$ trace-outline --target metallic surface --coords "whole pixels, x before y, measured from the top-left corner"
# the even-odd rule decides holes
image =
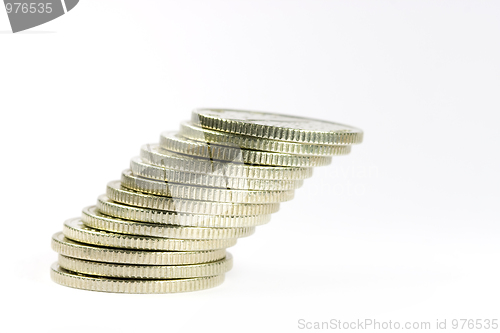
[[[92,228],[116,233],[157,237],[184,239],[228,239],[246,237],[252,235],[255,231],[255,227],[229,228],[193,227],[188,227],[131,221],[121,219],[105,215],[98,212],[95,206],[92,206],[82,209],[82,222],[86,225]]]
[[[53,235],[51,244],[54,251],[65,256],[87,260],[104,262],[133,264],[144,265],[174,265],[195,264],[216,261],[225,257],[226,253],[225,249],[202,251],[181,252],[171,251],[149,251],[109,248],[86,244],[73,241],[65,237],[61,231]]]
[[[224,109],[197,109],[192,112],[192,123],[202,127],[214,130],[236,134],[269,139],[303,143],[324,144],[357,144],[362,142],[363,136],[363,132],[359,129],[351,126],[320,120],[266,112],[251,111]]]
[[[224,274],[208,277],[200,277],[184,279],[151,280],[137,279],[123,279],[96,277],[77,273],[66,270],[55,263],[51,267],[51,277],[54,282],[69,287],[93,291],[120,293],[145,294],[170,293],[184,292],[201,290],[211,288],[220,285],[224,280]]]
[[[215,160],[230,161],[234,163],[240,163],[262,165],[297,167],[315,167],[329,165],[331,162],[331,156],[307,156],[295,155],[271,152],[267,152],[215,145],[210,145],[206,143],[187,139],[176,134],[176,132],[163,132],[160,137],[160,146],[164,149],[183,154],[211,159]],[[350,148],[346,148],[346,153],[350,152]]]
[[[163,181],[153,180],[133,175],[129,169],[122,172],[121,185],[134,190],[155,195],[205,201],[218,202],[245,203],[275,203],[289,201],[293,199],[294,195],[294,190],[270,191],[241,190],[214,188],[172,183]]]
[[[189,265],[173,265],[169,266],[165,265],[160,266],[144,265],[134,265],[107,263],[84,260],[59,255],[58,263],[63,268],[70,271],[89,275],[120,278],[135,279],[164,279],[185,278],[211,276],[223,274],[229,271],[232,267],[233,262],[231,254],[227,253],[225,258],[220,260],[208,263]]]
[[[298,155],[311,155],[326,156],[343,155],[348,154],[350,150],[350,146],[346,145],[336,145],[314,144],[296,143],[269,139],[243,135],[238,135],[209,129],[196,126],[190,122],[182,122],[180,128],[180,135],[191,140],[226,146],[237,147],[248,149]]]
[[[300,188],[303,184],[303,180],[286,180],[241,178],[204,174],[181,171],[175,169],[171,169],[153,165],[146,163],[139,157],[133,157],[130,162],[130,168],[133,174],[140,177],[151,179],[184,184],[208,187],[224,188],[246,190],[261,190],[265,191],[286,190],[292,190]]]
[[[220,249],[227,248],[236,245],[236,239],[222,239],[203,240],[183,239],[163,238],[147,236],[126,235],[94,229],[84,225],[80,218],[74,218],[66,221],[63,226],[63,233],[65,237],[78,242],[107,247],[122,248],[144,250],[167,251],[198,251]]]
[[[128,206],[110,201],[105,195],[100,195],[98,199],[96,207],[103,214],[128,220],[156,223],[188,226],[211,227],[251,227],[265,224],[270,221],[270,215],[229,216],[217,215],[208,215],[170,212],[137,207]]]
[[[197,157],[178,153],[161,148],[158,144],[149,144],[141,146],[140,157],[145,163],[167,168],[183,171],[197,173],[214,175],[237,178],[246,178],[284,180],[297,180],[309,178],[313,175],[313,168],[303,167],[288,167],[284,166],[280,167],[273,166],[251,165],[236,161],[220,161],[211,159],[204,157]]]
[[[263,204],[240,204],[211,201],[190,200],[160,196],[150,194],[146,194],[122,187],[120,181],[114,181],[107,184],[106,195],[110,200],[127,205],[153,209],[197,214],[218,215],[248,215],[271,214],[279,211],[279,203]]]
[[[292,200],[295,190],[302,186],[304,180],[312,176],[314,167],[331,164],[332,156],[349,154],[352,144],[361,142],[364,134],[361,130],[345,125],[305,118],[251,111],[198,109],[192,112],[192,122],[181,123],[181,132],[162,132],[159,143],[143,145],[139,157],[131,158],[130,169],[122,172],[121,181],[108,182],[105,195],[98,196],[97,204],[83,209],[80,217],[66,220],[62,231],[52,237],[52,247],[59,255],[59,263],[52,265],[51,276],[56,283],[75,288],[97,291],[129,293],[164,293],[200,290],[216,286],[223,282],[225,273],[232,268],[232,257],[225,249],[236,244],[237,238],[249,236],[255,232],[255,227],[269,222],[271,215],[279,210],[281,202]]]

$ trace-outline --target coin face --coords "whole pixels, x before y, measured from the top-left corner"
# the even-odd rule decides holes
[[[363,133],[360,129],[342,124],[314,119],[265,112],[222,109],[195,109],[192,114],[192,120],[194,124],[207,128],[227,132],[286,141],[305,142],[321,144],[352,144],[361,142]]]

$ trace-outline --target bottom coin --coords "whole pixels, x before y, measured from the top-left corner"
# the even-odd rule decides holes
[[[167,266],[151,265],[133,265],[99,262],[84,260],[68,257],[63,255],[59,255],[58,265],[64,269],[74,272],[96,276],[132,279],[175,279],[196,277],[213,276],[223,274],[229,271],[232,267],[232,257],[230,253],[226,253],[226,258],[216,261],[207,263],[188,265],[171,265]]]
[[[194,291],[212,288],[221,284],[224,280],[224,274],[213,276],[182,279],[158,280],[126,279],[121,279],[98,277],[80,274],[69,271],[59,266],[57,262],[51,266],[51,277],[53,281],[61,285],[78,289],[106,292],[119,293],[148,294],[172,293]]]

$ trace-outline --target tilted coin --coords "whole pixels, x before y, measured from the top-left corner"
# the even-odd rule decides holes
[[[109,248],[86,244],[73,241],[65,237],[61,231],[53,235],[51,244],[54,251],[60,254],[70,257],[93,261],[134,264],[143,265],[174,265],[195,264],[216,261],[225,257],[226,253],[225,249],[201,251],[180,252],[174,251],[149,251]]]
[[[221,161],[205,158],[207,157],[196,157],[178,153],[161,148],[158,144],[149,144],[142,146],[140,156],[142,160],[149,164],[177,170],[197,173],[239,178],[271,179],[284,180],[298,180],[312,177],[313,168],[309,167],[294,167],[280,166],[282,167],[271,166],[251,165],[236,161]]]
[[[189,139],[214,144],[248,149],[298,155],[312,155],[325,156],[344,155],[348,154],[350,150],[350,146],[346,145],[336,145],[314,144],[288,142],[243,135],[231,134],[226,132],[216,131],[196,126],[190,122],[182,122],[180,128],[180,135]]]
[[[266,191],[296,189],[302,186],[304,180],[266,180],[247,178],[240,178],[194,173],[165,168],[145,163],[140,157],[133,157],[130,162],[130,168],[134,175],[146,178],[184,184],[212,187],[237,189],[260,190],[268,190]]]
[[[143,236],[127,235],[104,231],[91,228],[85,225],[80,218],[75,218],[65,221],[63,228],[63,233],[65,237],[78,242],[106,247],[123,248],[143,250],[168,251],[197,251],[221,249],[230,247],[236,245],[236,239],[221,239],[204,240],[182,239],[163,238]]]
[[[121,185],[127,188],[145,193],[163,196],[194,200],[218,202],[241,203],[277,203],[292,200],[294,196],[294,190],[271,191],[243,190],[226,189],[205,187],[181,184],[170,183],[163,181],[158,181],[136,176],[129,170],[123,170],[121,180]]]
[[[106,196],[113,201],[132,206],[162,210],[200,214],[217,215],[248,215],[271,214],[279,211],[279,203],[261,204],[240,204],[209,201],[191,200],[146,194],[123,187],[120,181],[114,181],[107,184]]]
[[[226,257],[220,260],[208,263],[188,265],[159,266],[149,265],[134,265],[107,263],[84,260],[59,255],[58,264],[63,268],[70,271],[89,275],[120,278],[145,279],[166,279],[199,277],[220,275],[229,271],[232,267],[233,260],[230,253],[226,253]]]
[[[195,291],[211,288],[220,285],[224,280],[224,274],[208,277],[201,277],[182,279],[148,280],[144,279],[120,279],[114,278],[96,277],[73,272],[66,270],[55,263],[51,266],[51,277],[53,281],[61,285],[74,288],[95,291],[119,293],[149,294],[164,293],[171,293]]]
[[[256,227],[228,228],[192,227],[187,227],[161,224],[131,221],[105,215],[98,212],[95,206],[87,207],[82,210],[82,220],[84,224],[92,228],[107,231],[125,234],[182,239],[228,239],[246,237],[254,233]]]
[[[270,221],[270,215],[231,216],[215,215],[206,215],[174,212],[157,210],[128,206],[110,201],[105,195],[100,195],[98,199],[96,207],[103,214],[128,220],[156,223],[188,226],[209,227],[248,227],[266,224]]]
[[[262,138],[302,143],[323,144],[354,144],[361,143],[363,138],[363,131],[357,128],[342,124],[314,119],[264,112],[223,109],[195,109],[192,113],[192,120],[193,124],[206,128],[219,131]]]
[[[219,145],[215,145],[187,139],[176,134],[176,132],[163,132],[160,137],[160,146],[164,149],[183,154],[217,160],[230,161],[236,163],[277,166],[302,167],[317,167],[327,165],[331,163],[331,156],[309,156],[285,154],[281,153],[259,151]],[[346,154],[350,151],[348,147]]]

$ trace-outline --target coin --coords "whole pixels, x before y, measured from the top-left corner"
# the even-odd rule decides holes
[[[173,197],[194,200],[219,202],[240,203],[275,203],[288,201],[293,199],[294,195],[294,190],[270,191],[244,190],[225,189],[196,186],[182,184],[168,183],[164,181],[160,181],[134,176],[130,170],[123,170],[121,180],[121,185],[127,188],[146,193],[162,196]]]
[[[58,253],[69,257],[93,261],[134,264],[143,265],[174,265],[195,264],[216,261],[225,257],[226,253],[225,249],[201,251],[180,252],[170,251],[149,251],[109,248],[90,245],[73,241],[65,237],[61,231],[53,235],[51,244],[54,251]]]
[[[226,146],[237,147],[246,149],[257,150],[281,153],[299,155],[311,155],[326,156],[343,155],[348,154],[350,150],[350,146],[346,145],[334,145],[298,143],[274,140],[263,138],[241,135],[230,134],[226,132],[216,131],[196,126],[190,122],[182,122],[180,128],[180,135],[191,140]]]
[[[122,279],[97,277],[76,273],[66,270],[55,263],[51,266],[51,277],[54,282],[62,285],[74,288],[95,291],[121,293],[154,294],[155,293],[170,293],[194,291],[211,288],[220,285],[224,280],[224,274],[208,277],[201,277],[182,279],[151,280],[137,279]]]
[[[192,227],[186,227],[171,225],[167,225],[152,223],[129,221],[105,215],[98,212],[95,206],[87,207],[82,210],[82,220],[84,224],[92,228],[107,231],[125,234],[170,238],[185,239],[228,239],[246,237],[254,233],[256,227],[228,228]]]
[[[107,247],[135,249],[142,250],[171,251],[197,251],[221,249],[230,247],[236,245],[236,239],[222,239],[203,240],[181,239],[164,238],[143,236],[127,235],[93,229],[83,224],[81,218],[75,218],[65,221],[63,227],[63,232],[64,236],[72,240],[83,243]]]
[[[237,178],[213,175],[193,173],[160,167],[145,163],[138,157],[133,157],[130,162],[130,168],[133,174],[145,178],[192,185],[222,188],[257,190],[291,190],[296,189],[302,186],[304,180],[266,180],[246,178]]]
[[[251,150],[232,147],[227,147],[219,145],[214,145],[187,139],[180,136],[174,132],[163,132],[160,137],[160,146],[164,149],[183,154],[217,160],[230,161],[234,163],[239,163],[276,166],[303,167],[317,167],[327,165],[331,163],[331,156],[307,156],[286,154],[280,153]],[[347,147],[346,153],[350,152],[350,147]]]
[[[188,265],[165,265],[161,266],[143,265],[134,265],[107,263],[84,260],[59,255],[58,264],[63,268],[70,271],[85,274],[97,276],[120,278],[139,279],[172,279],[211,276],[223,274],[232,268],[233,259],[230,253],[226,253],[226,257],[220,260],[208,263]]]
[[[347,125],[314,119],[264,112],[238,110],[224,109],[195,109],[192,113],[192,123],[201,127],[224,132],[268,139],[303,143],[322,144],[333,144],[337,145],[362,143],[363,133],[360,129]]]
[[[307,167],[288,167],[284,166],[280,167],[270,166],[250,165],[241,163],[237,161],[219,161],[202,157],[197,157],[173,152],[162,148],[157,144],[149,144],[142,146],[140,156],[143,161],[149,164],[177,170],[197,173],[239,178],[271,179],[284,180],[298,180],[312,177],[313,168]]]
[[[198,214],[180,213],[142,208],[129,206],[124,205],[110,201],[105,195],[101,195],[98,199],[96,207],[103,214],[128,220],[139,221],[153,223],[169,224],[187,226],[210,227],[251,227],[265,224],[270,221],[270,215],[231,216],[215,215],[204,215]]]
[[[209,201],[190,200],[146,194],[122,187],[120,181],[108,182],[106,194],[110,200],[127,205],[153,209],[199,214],[216,215],[248,215],[271,214],[279,211],[279,203],[263,204],[240,204]]]
[[[257,226],[268,223],[272,213],[277,212],[281,202],[292,200],[295,190],[302,186],[304,180],[312,176],[313,167],[331,164],[332,156],[349,154],[351,145],[362,141],[363,131],[350,126],[306,118],[242,110],[198,109],[192,112],[192,121],[181,123],[180,132],[161,132],[159,144],[147,144],[141,147],[140,157],[131,158],[130,169],[122,172],[121,180],[108,183],[105,195],[98,196],[97,205],[84,208],[80,217],[67,220],[63,226],[63,231],[53,235],[51,246],[59,255],[59,262],[52,265],[51,276],[56,283],[71,287],[96,291],[130,293],[167,293],[199,290],[213,287],[223,282],[225,273],[232,268],[232,256],[225,250],[237,243],[237,238],[252,235]]]

